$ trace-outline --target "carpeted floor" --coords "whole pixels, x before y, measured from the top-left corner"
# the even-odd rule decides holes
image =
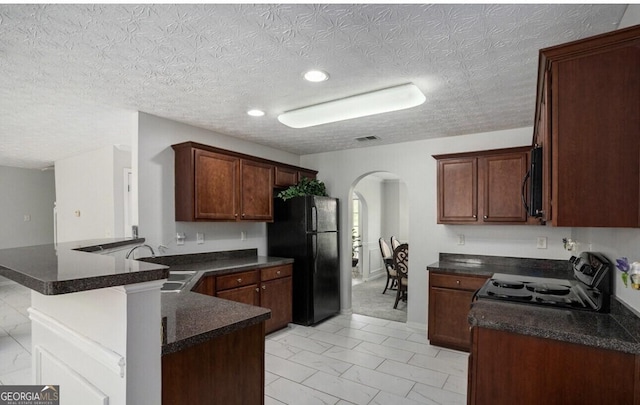
[[[401,322],[406,322],[407,318],[407,302],[399,301],[397,309],[393,308],[396,296],[396,290],[387,290],[385,294],[382,294],[386,280],[386,276],[371,281],[363,282],[359,284],[352,286],[352,309],[353,313]]]

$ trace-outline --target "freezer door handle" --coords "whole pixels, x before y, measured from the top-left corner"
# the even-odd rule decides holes
[[[312,223],[312,230],[313,232],[317,232],[318,226],[318,221],[317,208],[315,205],[311,207]]]

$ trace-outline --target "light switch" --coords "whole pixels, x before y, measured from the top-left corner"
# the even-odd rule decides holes
[[[204,244],[204,233],[198,233],[196,234],[197,240],[197,244]]]

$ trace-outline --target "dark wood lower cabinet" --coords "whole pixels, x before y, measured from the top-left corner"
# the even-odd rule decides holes
[[[265,341],[264,322],[259,323],[187,348],[178,352],[167,354],[162,357],[162,405],[180,405],[184,404],[195,405],[231,405],[264,404],[264,373]]]
[[[260,306],[271,309],[271,318],[265,322],[266,326],[266,333],[281,329],[287,326],[292,320],[292,277],[288,277],[262,282],[260,300]]]
[[[483,328],[474,327],[472,331],[473,341],[469,365],[468,405],[554,404],[640,404],[640,356],[620,352],[542,338]]]
[[[258,291],[258,287],[257,283],[252,285],[247,286],[221,291],[217,292],[216,296],[225,299],[246,304],[258,306],[260,303],[260,297]]]
[[[429,278],[428,337],[430,344],[470,352],[471,342],[470,327],[467,319],[474,292],[482,286],[486,280],[487,276],[482,276],[455,274],[440,274],[430,271]]]
[[[191,291],[246,304],[267,308],[271,310],[271,318],[265,322],[265,330],[267,334],[285,327],[292,321],[292,264],[287,264],[240,272],[218,276],[214,275],[205,275]]]

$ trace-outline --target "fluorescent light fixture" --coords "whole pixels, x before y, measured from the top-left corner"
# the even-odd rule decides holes
[[[305,80],[312,82],[320,82],[328,80],[329,75],[325,72],[320,70],[309,70],[303,76]]]
[[[247,114],[254,117],[260,117],[265,115],[265,112],[261,110],[253,109],[248,111],[247,110]]]
[[[380,90],[348,97],[286,112],[278,116],[278,120],[283,124],[293,128],[304,128],[334,122],[394,111],[405,109],[421,105],[426,99],[423,93],[412,83],[401,85]]]

